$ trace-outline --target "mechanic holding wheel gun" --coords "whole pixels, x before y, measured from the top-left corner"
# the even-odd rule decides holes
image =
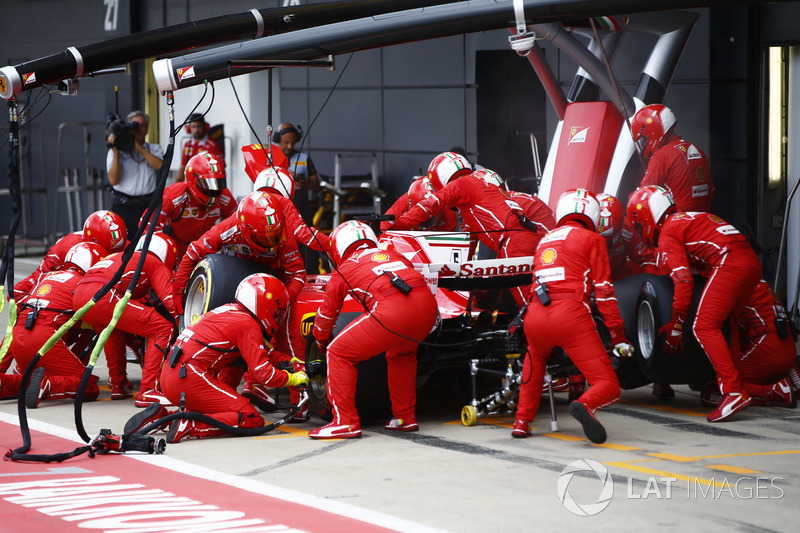
[[[385,429],[400,431],[415,431],[419,428],[415,413],[416,398],[417,346],[433,330],[438,314],[438,305],[424,279],[401,254],[377,248],[377,238],[367,223],[347,221],[336,228],[332,234],[332,259],[338,267],[328,283],[323,301],[315,318],[313,335],[323,354],[327,345],[327,393],[333,412],[333,422],[308,432],[311,439],[357,438],[361,436],[360,421],[355,403],[357,376],[356,364],[386,351],[389,393],[394,418],[386,424]],[[366,312],[349,324],[330,342],[331,335],[347,292],[365,307]]]
[[[245,258],[264,265],[284,283],[289,294],[290,302],[294,302],[306,282],[306,272],[294,235],[289,232],[287,217],[277,196],[269,192],[258,191],[247,194],[240,202],[234,214],[213,227],[190,245],[177,270],[174,284],[175,300],[181,314],[183,293],[195,266],[204,256],[218,252]],[[289,320],[283,319],[275,341],[279,350],[297,359],[303,359],[305,343],[298,329],[290,327]],[[261,409],[268,412],[274,411],[277,405],[262,383],[254,379],[249,372],[244,374],[243,396],[250,398]],[[241,368],[228,368],[226,381],[235,387],[242,379]],[[308,411],[299,412],[295,421],[308,421]]]
[[[570,414],[580,422],[588,439],[597,444],[607,441],[606,430],[593,414],[598,409],[609,405],[620,398],[620,386],[610,359],[596,328],[588,298],[594,293],[596,304],[611,334],[614,356],[630,357],[634,350],[624,337],[623,322],[618,309],[614,287],[610,279],[610,266],[605,239],[596,232],[600,209],[596,196],[584,189],[574,189],[564,193],[559,200],[556,211],[557,228],[541,238],[534,257],[534,279],[524,320],[524,330],[529,345],[523,368],[518,407],[512,437],[524,438],[530,435],[530,423],[535,419],[542,393],[546,363],[554,347],[560,346],[587,380],[590,388],[570,404]]]
[[[161,371],[160,381],[163,392],[174,405],[181,405],[189,412],[204,413],[223,424],[240,428],[255,428],[264,426],[264,420],[248,399],[237,393],[236,389],[220,378],[220,371],[243,359],[254,379],[268,387],[300,386],[308,382],[305,372],[292,373],[276,368],[278,361],[288,361],[289,357],[274,350],[268,345],[277,331],[290,300],[287,290],[277,278],[268,274],[256,273],[239,282],[233,303],[225,304],[205,314],[194,324],[182,331]],[[224,435],[226,431],[209,423],[187,417],[173,420],[167,435],[167,443]],[[125,428],[125,433],[133,433],[170,413],[162,406],[156,404],[130,419]]]

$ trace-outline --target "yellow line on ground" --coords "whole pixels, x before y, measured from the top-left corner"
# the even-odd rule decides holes
[[[764,472],[757,470],[753,470],[745,468],[737,467],[729,465],[720,464],[718,465],[705,465],[706,468],[737,474],[745,475],[750,474],[759,474]]]
[[[633,447],[625,445],[609,443],[602,444],[595,444],[595,446],[603,448],[611,449],[621,451],[636,451],[641,449],[639,448]]]
[[[578,437],[571,435],[560,433],[543,433],[542,436],[570,442],[585,441],[587,440],[584,438]]]
[[[760,456],[774,455],[795,454],[800,454],[800,450],[782,450],[784,451],[764,452],[755,452],[736,454],[709,455],[707,456],[698,456],[694,459],[707,459],[724,458],[737,457]]]
[[[272,433],[268,435],[257,437],[254,438],[261,439],[270,439],[292,437],[307,437],[309,430],[302,429],[284,425],[277,428],[276,427],[276,431],[284,432],[282,434],[278,434]]]
[[[665,478],[672,478],[680,480],[690,481],[696,484],[711,485],[721,487],[725,485],[725,482],[719,482],[712,480],[690,476],[638,466],[629,464],[625,462],[612,462],[610,463],[604,463],[605,465],[639,472],[652,475],[656,475]]]
[[[707,417],[707,409],[701,407],[695,408],[679,408],[666,405],[658,405],[650,403],[634,401],[629,399],[622,399],[618,402],[633,405],[663,411],[695,417]]]
[[[647,453],[646,455],[659,459],[678,462],[690,462],[695,461],[699,458],[693,457],[689,457],[681,456],[673,454],[665,453]]]

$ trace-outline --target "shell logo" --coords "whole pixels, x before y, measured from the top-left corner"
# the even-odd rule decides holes
[[[710,214],[709,213],[708,217],[711,221],[719,224],[723,224],[727,223],[723,219],[716,215]]]
[[[383,253],[374,253],[371,259],[374,261],[381,262],[389,260],[389,258],[387,254]]]
[[[37,296],[43,296],[47,294],[51,291],[51,287],[49,284],[45,284],[40,287],[37,291]]]
[[[555,249],[549,248],[543,251],[540,257],[542,263],[546,265],[552,264],[555,260],[557,256]]]

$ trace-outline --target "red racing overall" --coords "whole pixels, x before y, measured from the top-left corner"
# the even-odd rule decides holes
[[[704,153],[694,145],[678,136],[676,136],[656,151],[648,163],[646,172],[639,186],[652,185],[665,186],[669,188],[672,193],[676,207],[679,212],[695,211],[710,212],[715,190],[711,175],[708,159]]]
[[[235,214],[209,230],[199,239],[190,245],[177,271],[174,287],[176,295],[182,295],[195,265],[205,256],[219,252],[244,258],[264,264],[266,268],[284,284],[289,295],[290,302],[294,302],[305,284],[306,278],[305,266],[293,235],[289,234],[285,242],[273,249],[263,252],[254,249],[247,243],[238,230]],[[305,360],[305,341],[298,329],[290,327],[295,306],[291,304],[275,340],[278,350],[300,360]],[[290,390],[292,400],[299,398],[295,387]],[[238,368],[231,371],[231,380],[235,381]],[[244,377],[247,383],[254,382],[249,373]]]
[[[219,196],[214,198],[210,206],[201,205],[193,198],[188,189],[188,185],[185,181],[171,184],[164,190],[162,207],[158,220],[156,231],[163,231],[171,236],[177,245],[178,250],[176,266],[180,261],[189,244],[201,237],[204,233],[213,227],[219,220],[227,218],[235,212],[237,204],[227,187]]]
[[[288,373],[272,367],[259,322],[240,304],[236,302],[221,306],[203,315],[200,320],[183,331],[175,343],[184,351],[174,367],[164,363],[160,376],[161,391],[175,405],[181,405],[181,394],[185,392],[185,406],[187,410],[207,414],[227,425],[244,428],[264,426],[264,420],[248,399],[237,393],[237,389],[219,378],[221,371],[229,367],[240,357],[244,360],[255,382],[262,383],[268,387],[282,387],[286,385]],[[225,435],[225,431],[196,420],[192,422],[194,431],[203,436]]]
[[[539,244],[534,261],[534,274],[538,280],[546,284],[551,302],[548,306],[543,305],[533,290],[529,296],[530,303],[524,318],[524,329],[528,345],[528,352],[524,362],[518,407],[516,417],[527,422],[534,421],[542,394],[546,362],[555,346],[561,346],[591,386],[578,399],[591,413],[616,401],[620,396],[620,387],[608,354],[597,331],[589,304],[589,296],[594,292],[597,307],[602,315],[611,334],[613,345],[624,341],[624,331],[610,274],[607,246],[603,237],[573,221],[568,221],[543,237]]]
[[[117,330],[147,338],[140,393],[155,389],[155,382],[173,333],[173,324],[154,308],[146,304],[143,299],[152,287],[166,309],[174,316],[173,295],[171,280],[173,274],[154,254],[148,253],[136,287],[133,291],[125,309],[116,326]],[[119,282],[84,315],[83,319],[99,333],[109,324],[116,305],[126,292],[142,252],[138,251],[133,253]],[[76,309],[82,308],[110,280],[121,265],[123,254],[119,253],[110,256],[88,270],[76,288],[73,300]],[[107,359],[110,378],[114,384],[126,383],[126,366],[124,336],[115,330],[104,347]]]
[[[24,370],[42,347],[73,314],[73,291],[82,277],[78,271],[70,269],[66,271],[54,271],[43,275],[32,290],[31,295],[23,305],[13,330],[13,338],[11,348],[20,370]],[[50,383],[50,390],[42,399],[58,399],[75,398],[78,388],[86,367],[67,345],[62,338],[39,359],[38,366],[45,368],[45,374]],[[0,375],[0,380],[4,397],[17,394],[21,376]],[[99,395],[97,376],[92,375],[84,393],[84,400],[95,400]],[[31,330],[25,328],[30,313],[34,313],[34,307],[39,309]]]
[[[691,270],[699,271],[708,278],[698,305],[693,327],[694,335],[709,358],[716,372],[722,395],[744,391],[734,362],[739,356],[738,327],[731,328],[731,341],[730,348],[723,335],[722,326],[730,318],[732,324],[736,325],[743,309],[758,284],[762,274],[760,262],[745,237],[723,219],[709,213],[689,212],[669,215],[659,230],[657,251],[659,267],[668,271],[674,285],[674,293],[671,320],[685,322],[690,307],[694,283]]]
[[[782,339],[776,328],[775,304],[781,304],[773,295],[767,283],[761,279],[740,316],[741,340],[742,352],[740,358],[734,360],[744,388],[754,398],[765,399],[776,382],[786,377],[795,363],[797,352],[794,339],[788,330]]]
[[[333,409],[333,425],[361,425],[355,403],[357,375],[356,363],[386,352],[389,393],[394,417],[406,419],[415,416],[416,395],[417,347],[433,328],[438,314],[436,300],[422,277],[402,255],[374,248],[356,250],[341,265],[328,282],[324,299],[315,319],[313,332],[315,339],[324,345],[329,340],[347,292],[361,301],[369,311],[358,317],[331,341],[327,349],[327,394]],[[384,271],[392,272],[404,280],[412,289],[407,295],[394,286]]]

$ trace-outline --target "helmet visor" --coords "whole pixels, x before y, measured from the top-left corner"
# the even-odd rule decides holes
[[[214,175],[210,174],[202,175],[195,174],[197,183],[197,188],[204,193],[210,196],[217,196],[221,194],[222,190],[226,188],[226,177],[219,177],[219,174]]]
[[[255,245],[263,249],[272,249],[282,244],[285,240],[284,232],[282,231],[267,233],[260,233],[253,232],[250,237]]]

